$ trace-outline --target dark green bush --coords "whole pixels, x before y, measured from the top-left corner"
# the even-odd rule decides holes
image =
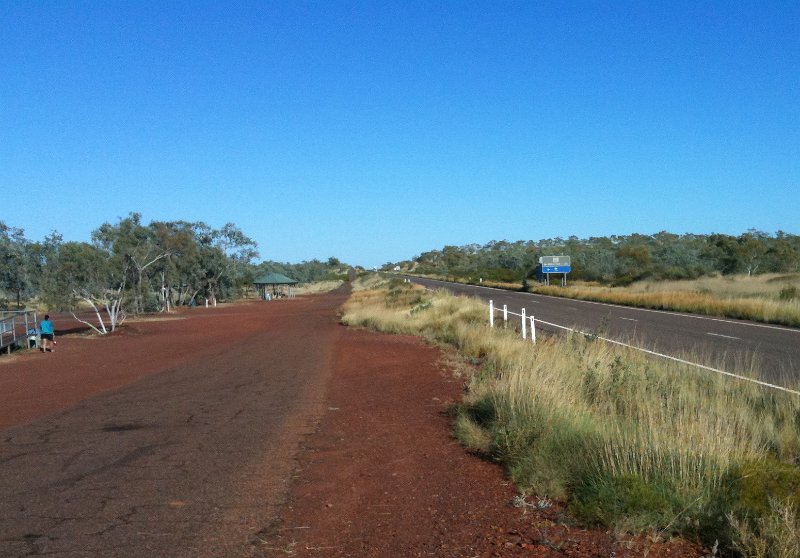
[[[422,291],[416,290],[411,283],[405,283],[403,279],[396,278],[389,281],[389,289],[385,296],[385,303],[388,308],[393,308],[407,306],[412,307],[419,305],[425,301]]]
[[[469,418],[474,422],[483,428],[490,429],[496,420],[497,415],[493,398],[487,395],[479,399],[475,402],[468,406],[465,410]]]
[[[800,298],[800,293],[797,288],[798,287],[792,286],[783,287],[779,293],[779,299],[785,301],[794,300]]]
[[[752,461],[744,464],[731,471],[729,481],[733,497],[733,507],[736,514],[743,517],[764,517],[770,512],[770,499],[800,507],[800,468],[795,465],[781,462],[773,459],[768,459],[763,461]]]
[[[648,482],[639,477],[626,475],[618,477],[594,478],[584,478],[573,487],[570,499],[570,509],[578,519],[593,525],[625,525],[635,530],[642,530],[650,528],[662,528],[671,524],[683,507],[675,495],[675,491],[668,483]]]
[[[624,274],[626,275],[621,275],[617,277],[611,282],[611,286],[616,287],[623,287],[631,285],[631,284],[638,279],[629,274]]]

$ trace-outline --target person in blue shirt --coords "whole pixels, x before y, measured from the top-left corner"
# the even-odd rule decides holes
[[[41,350],[44,352],[48,351],[53,352],[54,327],[51,321],[49,315],[45,315],[45,319],[40,323],[40,327],[42,344]]]

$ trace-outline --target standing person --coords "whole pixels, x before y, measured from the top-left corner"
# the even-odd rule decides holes
[[[42,344],[41,351],[45,353],[48,349],[53,352],[54,327],[50,319],[49,315],[45,315],[45,319],[41,322],[40,327]]]

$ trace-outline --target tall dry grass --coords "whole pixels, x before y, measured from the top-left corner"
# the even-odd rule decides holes
[[[301,284],[294,288],[296,294],[300,295],[311,294],[320,294],[332,291],[340,287],[345,282],[341,281],[319,281],[317,282]]]
[[[578,335],[532,344],[521,342],[514,332],[486,327],[487,311],[482,303],[439,292],[431,293],[397,281],[355,292],[345,308],[344,323],[397,333],[421,335],[433,341],[451,344],[482,367],[470,383],[470,391],[455,426],[467,446],[501,461],[523,491],[565,499],[579,518],[632,530],[652,529],[664,533],[685,533],[707,541],[724,540],[731,550],[746,537],[767,541],[764,547],[780,552],[780,544],[766,531],[787,523],[763,503],[770,496],[800,505],[800,472],[794,464],[800,462],[800,398],[736,381],[676,363],[649,360],[645,355]],[[782,488],[776,488],[751,471],[766,471],[765,480],[780,475]]]
[[[739,275],[702,277],[694,280],[668,281],[642,280],[623,287],[610,287],[594,283],[580,282],[571,283],[566,287],[552,286],[530,283],[527,291],[554,296],[652,309],[685,312],[739,319],[745,319],[800,328],[800,273],[788,274]],[[510,290],[522,290],[522,282],[508,283],[493,281],[483,281],[481,285]],[[475,282],[467,278],[448,279],[467,284]],[[423,275],[435,279],[442,279],[441,276]]]
[[[533,289],[536,293],[593,301],[663,310],[682,311],[730,318],[745,319],[790,326],[800,326],[800,275],[773,275],[706,277],[689,281],[641,281],[625,287],[609,287],[577,283],[566,288],[551,286],[536,285]]]

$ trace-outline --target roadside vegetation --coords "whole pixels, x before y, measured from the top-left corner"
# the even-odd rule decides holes
[[[176,306],[190,306],[254,296],[253,278],[268,272],[284,273],[302,284],[346,281],[349,266],[332,257],[325,262],[316,259],[295,264],[266,261],[256,265],[252,262],[258,255],[256,242],[247,236],[232,222],[217,230],[202,222],[172,221],[154,221],[145,225],[139,213],[132,213],[114,223],[104,223],[92,232],[90,242],[65,241],[55,230],[42,241],[28,240],[23,229],[10,226],[0,220],[0,309],[93,310],[94,323],[84,322],[99,333],[113,331],[127,316],[150,312],[168,312]]]
[[[718,234],[706,235],[676,235],[665,232],[649,235],[640,234],[582,239],[576,237],[517,242],[493,241],[484,245],[450,246],[423,253],[412,260],[384,266],[386,270],[396,269],[416,275],[580,299],[658,309],[698,313],[800,327],[800,236],[779,231],[774,235],[755,230],[736,236]],[[542,286],[539,256],[566,255],[572,259],[568,288]],[[561,275],[552,278],[560,281]]]
[[[565,287],[528,282],[477,281],[469,277],[440,276],[428,274],[418,276],[436,279],[445,279],[457,282],[539,294],[652,309],[701,314],[736,319],[743,319],[800,328],[800,272],[790,274],[736,275],[725,276],[714,275],[692,280],[660,281],[649,279],[618,287],[589,282],[571,282]]]
[[[325,281],[324,280],[315,282],[300,284],[295,290],[296,294],[300,295],[309,294],[320,294],[332,291],[340,287],[345,282],[340,280],[336,281],[331,280]]]
[[[654,309],[687,312],[800,327],[800,274],[739,275],[703,277],[695,280],[675,281],[662,281],[648,280],[637,282],[625,287],[611,287],[594,284],[576,284],[565,287],[536,285],[527,289],[531,292],[556,296]]]
[[[301,285],[314,283],[334,281],[344,282],[348,280],[348,271],[350,266],[342,262],[337,258],[331,257],[324,261],[314,259],[293,264],[284,262],[266,261],[252,267],[253,277],[266,273],[278,273],[286,275],[298,281]]]
[[[423,290],[397,279],[385,282],[375,277],[359,285],[345,308],[344,323],[394,333],[417,335],[456,347],[475,367],[464,402],[456,407],[455,434],[472,451],[501,463],[525,497],[555,498],[566,502],[574,519],[586,525],[602,525],[620,532],[644,532],[663,539],[678,534],[695,539],[727,556],[778,557],[800,556],[800,398],[673,363],[651,360],[639,353],[578,335],[540,340],[535,346],[521,341],[516,331],[487,328],[487,308],[477,301]]]
[[[570,283],[567,287],[529,283],[526,287],[520,282],[515,283],[486,281],[479,284],[500,288],[568,298],[654,309],[693,313],[738,319],[744,319],[796,327],[800,327],[800,272],[791,274],[733,275],[726,276],[714,275],[691,280],[641,280],[626,286],[611,287],[597,283],[583,282]],[[468,278],[456,278],[457,282],[476,283]]]

